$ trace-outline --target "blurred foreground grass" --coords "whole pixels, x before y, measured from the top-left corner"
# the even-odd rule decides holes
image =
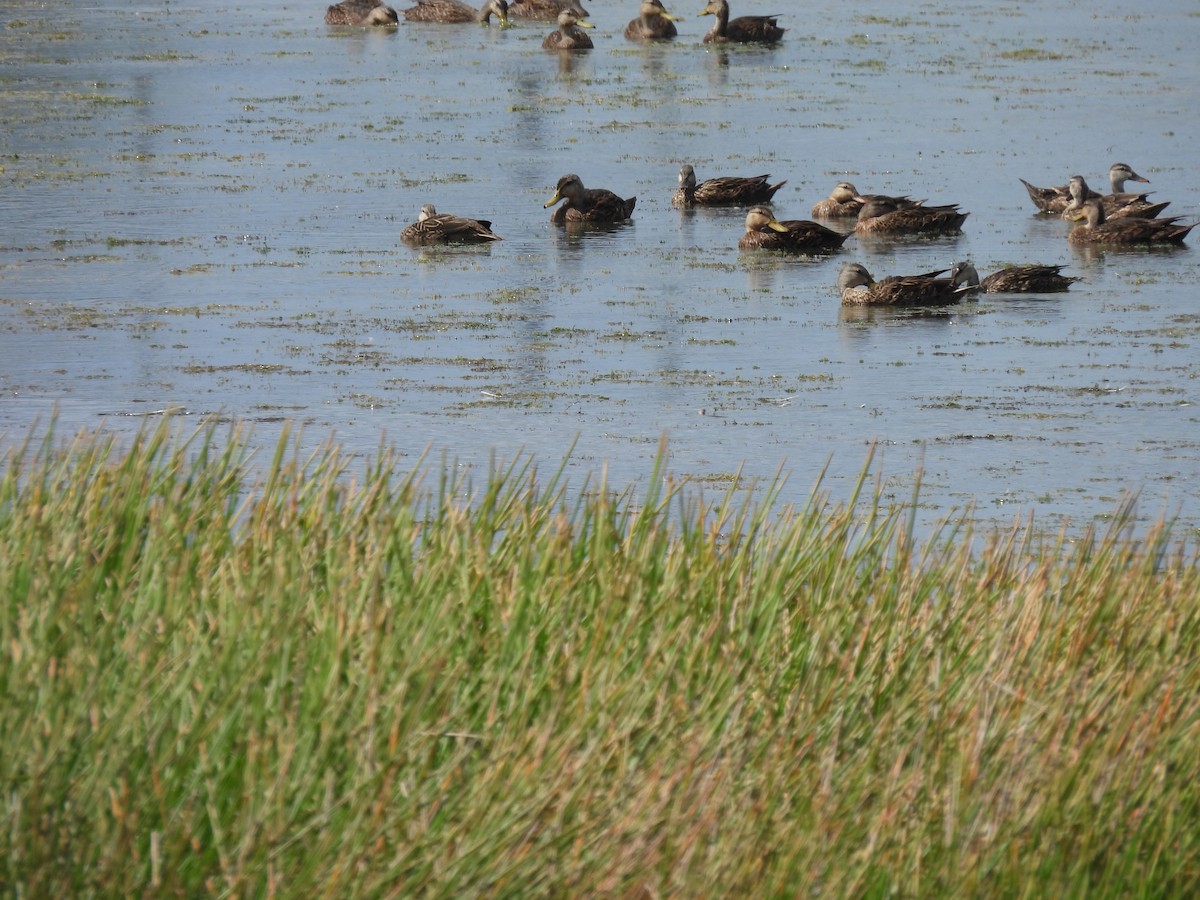
[[[1018,530],[975,537],[964,520],[916,543],[905,510],[879,513],[861,483],[845,507],[816,494],[805,509],[775,508],[770,488],[755,503],[730,496],[709,506],[656,471],[640,496],[598,484],[573,492],[519,462],[472,486],[450,468],[422,465],[403,475],[387,451],[355,476],[335,447],[301,459],[285,434],[272,461],[250,466],[246,441],[205,430],[182,442],[165,425],[124,448],[97,434],[58,449],[51,440],[13,452],[0,475],[1,883],[11,895],[464,896],[1190,896],[1200,889],[1200,566],[1166,528],[1036,542]]]

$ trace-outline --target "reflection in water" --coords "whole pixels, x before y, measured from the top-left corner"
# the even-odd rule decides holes
[[[706,48],[706,69],[710,86],[718,88],[726,88],[729,78],[729,48],[721,45],[711,45]]]

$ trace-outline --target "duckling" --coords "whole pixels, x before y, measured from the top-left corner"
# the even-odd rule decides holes
[[[961,293],[1047,293],[1065,291],[1080,278],[1061,275],[1062,265],[1029,264],[1006,267],[991,274],[981,280],[976,269],[970,261],[961,261],[950,270],[950,277]]]
[[[606,189],[586,189],[577,174],[568,174],[559,179],[553,197],[544,204],[546,209],[562,201],[566,201],[551,214],[551,223],[562,225],[572,222],[581,223],[620,223],[630,219],[636,204],[636,197],[625,199]]]
[[[447,214],[438,214],[434,205],[426,204],[421,207],[417,221],[404,229],[401,236],[404,241],[411,243],[427,244],[442,243],[481,243],[502,239],[491,231],[491,222],[487,220],[479,220]]]
[[[776,22],[778,15],[743,16],[730,20],[728,0],[710,0],[699,16],[714,15],[716,19],[713,28],[704,36],[703,43],[774,43],[780,41],[786,29],[779,27]]]
[[[770,203],[775,192],[787,183],[785,179],[773,185],[768,183],[769,175],[748,177],[738,176],[724,176],[708,179],[698,184],[693,166],[685,163],[681,168],[678,178],[679,186],[672,199],[672,206],[683,207],[735,204]]]
[[[1084,202],[1080,210],[1076,212],[1076,218],[1083,218],[1084,222],[1071,230],[1067,236],[1071,244],[1123,246],[1137,246],[1142,245],[1159,246],[1182,245],[1188,234],[1198,223],[1187,225],[1179,224],[1179,216],[1162,219],[1126,218],[1107,220],[1103,202],[1094,198]]]
[[[668,13],[660,0],[642,0],[638,17],[629,22],[624,32],[625,38],[629,40],[666,40],[677,36],[677,29],[674,23],[681,20]]]
[[[509,16],[515,17],[549,21],[556,20],[560,12],[567,8],[572,11],[580,18],[588,18],[589,12],[575,0],[516,0],[509,5]]]
[[[848,182],[839,182],[831,192],[829,197],[815,204],[810,212],[814,218],[850,218],[857,217],[859,211],[865,202],[854,185]]]
[[[741,250],[761,249],[806,252],[833,250],[839,249],[848,236],[812,221],[802,220],[777,220],[767,206],[757,205],[748,210],[745,221],[745,232],[738,245]]]
[[[957,204],[952,204],[928,207],[904,197],[887,197],[880,195],[871,195],[862,198],[864,202],[859,212],[855,230],[858,235],[887,234],[893,235],[912,234],[954,233],[961,231],[961,227],[969,213],[959,211]]]
[[[483,6],[476,10],[459,0],[417,0],[418,6],[403,10],[406,21],[430,23],[455,24],[474,22],[489,24],[492,15],[496,16],[502,26],[508,25],[508,5],[506,0],[485,0]]]
[[[542,44],[543,49],[566,50],[572,50],[593,49],[594,45],[592,39],[580,28],[595,28],[593,24],[586,21],[570,9],[564,9],[557,15],[557,30],[547,35]]]
[[[324,20],[326,24],[339,26],[350,25],[358,26],[397,25],[399,20],[395,9],[386,5],[380,0],[344,0],[327,8]]]
[[[877,282],[866,268],[858,263],[846,263],[840,270],[837,284],[843,306],[923,306],[948,305],[958,302],[961,298],[952,279],[940,277],[946,270],[917,275],[901,276],[890,276]]]
[[[1071,199],[1062,214],[1062,219],[1075,220],[1086,199],[1099,199],[1104,208],[1107,219],[1130,218],[1155,218],[1170,205],[1169,201],[1158,203],[1152,203],[1147,199],[1148,194],[1117,192],[1102,196],[1091,190],[1082,175],[1073,175],[1069,181],[1068,188]],[[1115,167],[1110,172],[1110,184],[1124,186],[1125,177],[1120,174],[1113,178]],[[1133,175],[1132,170],[1125,167],[1128,172]]]

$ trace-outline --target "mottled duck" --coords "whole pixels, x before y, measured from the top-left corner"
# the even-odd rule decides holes
[[[672,199],[672,206],[680,207],[771,203],[775,192],[786,184],[786,180],[773,184],[769,184],[769,175],[748,177],[738,176],[720,176],[697,183],[693,165],[685,164],[681,168],[678,178],[679,186]]]
[[[605,189],[587,189],[577,174],[568,174],[559,179],[553,197],[544,204],[545,208],[550,208],[562,201],[562,205],[551,214],[551,222],[558,225],[570,223],[621,223],[630,219],[636,204],[636,197],[625,199],[613,192]]]

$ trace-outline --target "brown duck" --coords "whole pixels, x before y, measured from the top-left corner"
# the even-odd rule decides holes
[[[502,25],[508,25],[508,5],[506,0],[488,0],[477,10],[458,0],[417,0],[418,6],[404,10],[404,16],[407,21],[429,23],[454,24],[477,22],[490,24],[491,15],[496,15]]]
[[[1110,171],[1110,184],[1115,188],[1112,193],[1102,196],[1091,190],[1082,175],[1073,175],[1069,181],[1068,190],[1071,199],[1062,214],[1063,219],[1074,220],[1086,199],[1099,199],[1103,206],[1107,219],[1128,218],[1155,218],[1170,205],[1169,201],[1155,203],[1148,200],[1148,194],[1131,192],[1117,191],[1117,187],[1123,188],[1125,179],[1119,170],[1122,166],[1125,172],[1144,183],[1148,180],[1135,175],[1125,164],[1116,164]]]
[[[587,18],[590,13],[575,0],[516,0],[509,5],[509,16],[514,17],[550,21],[554,21],[565,8],[571,10],[580,18]]]
[[[624,32],[625,38],[629,40],[666,40],[676,37],[678,32],[675,23],[678,19],[667,12],[660,0],[642,0],[638,17],[629,22]]]
[[[380,0],[344,0],[327,8],[324,22],[329,25],[342,26],[382,26],[397,25],[399,20],[395,9],[386,5]]]
[[[837,285],[840,293],[842,306],[943,306],[958,302],[963,298],[950,277],[941,277],[946,270],[916,275],[887,277],[877,282],[867,269],[859,263],[846,263],[840,270]]]
[[[1085,245],[1134,246],[1159,246],[1182,245],[1188,234],[1198,223],[1187,225],[1179,224],[1179,217],[1160,219],[1128,218],[1107,219],[1103,203],[1098,199],[1094,198],[1084,202],[1081,208],[1075,215],[1085,221],[1070,231],[1068,237],[1069,243]]]
[[[960,211],[957,204],[926,206],[905,197],[887,197],[880,195],[870,195],[862,198],[864,202],[859,212],[855,230],[858,235],[889,235],[955,233],[961,231],[961,226],[969,214]]]
[[[594,45],[590,36],[581,29],[586,28],[594,28],[595,26],[569,9],[564,9],[557,16],[557,29],[546,36],[542,44],[542,49],[563,50],[574,50],[593,49]]]
[[[818,223],[806,220],[777,220],[767,207],[759,205],[751,208],[747,213],[745,221],[745,232],[738,245],[741,250],[763,249],[796,252],[813,252],[837,250],[841,247],[848,235],[830,229]]]
[[[865,201],[851,182],[839,182],[827,198],[816,203],[811,210],[811,215],[815,218],[856,218]]]
[[[425,204],[421,208],[418,220],[404,229],[401,236],[405,242],[420,244],[463,243],[483,243],[502,239],[491,231],[491,221],[461,217],[449,214],[438,214],[433,204]]]
[[[577,174],[568,174],[559,179],[554,195],[545,204],[545,208],[549,208],[560,202],[564,203],[551,214],[551,222],[558,225],[570,223],[620,223],[630,219],[636,204],[636,197],[625,199],[606,189],[587,189]]]
[[[704,43],[774,43],[781,40],[786,29],[777,26],[778,15],[763,15],[741,16],[730,20],[728,0],[710,0],[699,16],[713,15],[716,19],[713,27],[704,37]]]
[[[672,198],[672,205],[678,207],[770,203],[776,191],[786,184],[786,180],[773,184],[769,184],[769,175],[751,176],[720,176],[697,183],[693,165],[685,164],[681,168],[678,178],[679,187]]]
[[[981,279],[971,261],[964,261],[956,264],[950,271],[950,277],[962,293],[1047,293],[1065,291],[1080,278],[1061,275],[1062,265],[1051,265],[1033,264],[1010,266],[999,270]]]

